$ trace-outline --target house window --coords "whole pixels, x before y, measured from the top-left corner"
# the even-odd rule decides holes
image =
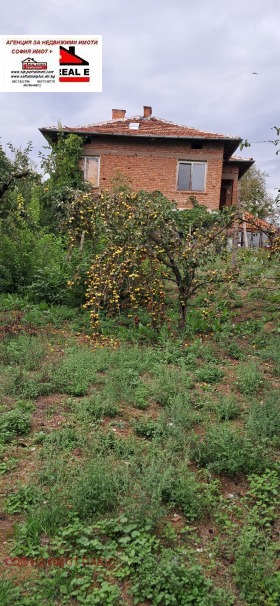
[[[178,167],[177,186],[177,190],[196,191],[205,191],[206,164],[206,162],[197,162],[179,161]]]
[[[85,180],[90,182],[93,187],[98,187],[99,185],[99,177],[100,161],[100,157],[98,156],[87,156],[83,158],[83,166],[84,178]]]

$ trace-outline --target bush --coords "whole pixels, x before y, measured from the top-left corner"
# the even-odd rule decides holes
[[[0,291],[9,293],[18,291],[32,280],[36,265],[36,235],[29,229],[19,229],[10,235],[4,232],[0,225],[1,236],[0,241]]]
[[[21,435],[25,435],[29,433],[31,426],[30,415],[19,410],[15,409],[5,413],[1,415],[0,424],[0,438],[4,443],[9,441],[15,437]]]
[[[243,364],[238,367],[237,372],[237,386],[240,393],[244,395],[252,395],[256,393],[263,383],[263,379],[262,374],[257,364],[250,360],[247,364]]]
[[[247,421],[247,430],[250,435],[255,438],[265,438],[269,440],[274,439],[278,442],[280,441],[280,415],[279,396],[279,392],[273,389],[267,396],[263,402],[253,404],[250,409]]]
[[[201,566],[197,565],[187,565],[179,551],[168,549],[164,549],[160,557],[157,557],[153,554],[148,554],[142,561],[137,571],[137,575],[132,587],[132,593],[135,599],[135,603],[142,603],[146,600],[151,600],[152,604],[159,604],[163,606],[177,605],[184,606],[224,606],[226,598],[227,606],[233,605],[233,600],[229,596],[221,595],[220,591],[213,588],[212,581],[203,575]]]
[[[184,368],[176,367],[170,367],[159,363],[155,370],[155,375],[152,381],[150,389],[151,393],[151,398],[163,407],[172,405],[172,404],[179,395],[188,398],[189,391],[193,386],[193,381],[189,373]]]
[[[256,527],[246,526],[240,534],[235,554],[235,563],[234,567],[236,584],[241,593],[241,597],[246,600],[246,603],[255,606],[278,606],[280,597],[280,573],[275,571],[273,556],[273,549],[265,537]]]
[[[217,499],[217,486],[216,482],[208,483],[197,481],[194,474],[190,472],[186,465],[182,464],[178,468],[176,465],[176,475],[171,475],[170,480],[163,485],[162,494],[163,502],[169,503],[173,506],[177,506],[181,508],[185,515],[190,520],[195,520],[201,518],[213,508]]]
[[[109,461],[102,458],[98,458],[89,462],[87,466],[83,469],[75,479],[71,488],[71,492],[68,497],[74,511],[83,519],[87,519],[98,514],[102,514],[113,511],[117,508],[121,494],[125,486],[126,477],[124,473],[124,469],[117,468]]]
[[[46,301],[51,304],[60,304],[77,305],[84,302],[86,272],[89,266],[90,249],[85,248],[82,257],[78,252],[74,252],[71,259],[67,257],[67,248],[62,238],[53,234],[49,234],[42,232],[35,232],[27,227],[19,229],[15,229],[12,234],[2,232],[0,240],[0,292],[11,293],[26,293],[30,299],[36,302]],[[68,283],[76,273],[80,278],[70,290]]]
[[[85,398],[81,401],[75,407],[80,418],[84,420],[99,420],[104,417],[114,418],[119,414],[120,410],[117,406],[112,403],[105,400],[103,395],[98,394],[89,398]]]
[[[222,396],[218,402],[215,410],[219,420],[223,420],[227,421],[235,418],[239,416],[240,412],[240,405],[234,396],[231,395],[227,396]]]
[[[214,383],[219,382],[222,378],[224,374],[222,370],[218,367],[213,364],[209,364],[201,367],[197,370],[195,374],[198,381],[208,383]]]
[[[84,302],[86,271],[88,268],[88,262],[86,252],[82,258],[76,252],[71,259],[67,256],[67,251],[66,246],[61,238],[52,234],[43,234],[38,239],[36,246],[36,261],[31,278],[27,284],[28,287],[27,292],[31,300],[37,303],[45,300],[48,304],[63,305],[77,305]],[[68,283],[72,281],[73,277],[77,270],[80,275],[80,279],[70,289]]]
[[[240,473],[245,473],[258,472],[263,470],[267,463],[265,446],[261,443],[252,441],[246,434],[244,435],[237,430],[231,428],[226,425],[212,427],[206,434],[202,441],[197,437],[194,438],[191,445],[191,456],[199,465],[217,473],[223,473],[230,476]]]
[[[156,436],[162,435],[163,431],[163,428],[159,422],[149,418],[145,419],[141,419],[134,422],[134,430],[137,435],[145,438],[150,439]]]

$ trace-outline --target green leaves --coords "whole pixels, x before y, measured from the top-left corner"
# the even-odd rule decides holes
[[[0,441],[3,441],[5,443],[11,441],[12,439],[21,435],[25,435],[29,433],[31,427],[31,423],[30,414],[22,412],[23,411],[15,409],[2,414],[0,422]]]
[[[211,270],[202,277],[199,272],[201,268],[216,258],[218,247],[221,251],[224,244],[223,235],[231,220],[228,213],[220,213],[210,214],[205,207],[196,204],[193,210],[185,210],[183,215],[178,211],[177,207],[159,192],[140,191],[135,193],[126,188],[113,193],[106,191],[96,195],[89,193],[77,196],[68,213],[68,224],[72,246],[83,234],[101,239],[104,244],[104,250],[94,258],[92,266],[88,274],[87,305],[91,310],[92,327],[96,336],[100,329],[99,322],[101,309],[116,317],[124,308],[137,314],[137,310],[143,308],[149,311],[152,326],[158,326],[164,321],[167,296],[164,286],[165,281],[176,284],[179,313],[181,317],[181,328],[185,329],[186,307],[191,296],[202,284],[231,279],[229,275]]]

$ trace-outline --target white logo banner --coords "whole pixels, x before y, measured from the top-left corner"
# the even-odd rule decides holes
[[[102,92],[102,35],[81,36],[69,35],[54,36],[40,35],[27,36],[16,35],[1,35],[0,40],[0,92]]]

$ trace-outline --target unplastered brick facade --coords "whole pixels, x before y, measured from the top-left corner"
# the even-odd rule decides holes
[[[213,210],[220,208],[225,205],[235,204],[237,200],[238,180],[253,163],[252,159],[248,160],[231,156],[242,140],[237,137],[201,131],[191,127],[181,126],[152,116],[152,107],[144,106],[143,115],[125,118],[126,110],[112,109],[112,120],[102,123],[79,127],[63,127],[64,133],[75,133],[82,137],[84,142],[82,165],[84,169],[86,179],[90,181],[96,190],[111,189],[117,177],[124,176],[135,191],[142,189],[149,191],[160,190],[169,200],[175,200],[179,208],[185,208],[191,205],[190,197],[194,195],[198,202]],[[57,128],[48,127],[40,130],[49,141],[55,141],[57,136]]]
[[[95,139],[93,143],[85,145],[84,152],[86,156],[100,156],[100,165],[99,188],[104,189],[110,189],[113,179],[119,174],[125,175],[135,191],[142,189],[149,191],[160,190],[167,198],[176,200],[179,207],[185,207],[190,194],[194,196],[202,203],[213,209],[217,208],[217,200],[219,200],[223,161],[223,148],[219,143],[212,147],[208,145],[204,150],[191,150],[190,145],[177,141],[162,142],[150,140],[146,141],[113,141],[102,141],[102,139]],[[188,159],[194,161],[202,161],[207,163],[207,192],[189,192],[177,190],[177,181],[178,161]]]

